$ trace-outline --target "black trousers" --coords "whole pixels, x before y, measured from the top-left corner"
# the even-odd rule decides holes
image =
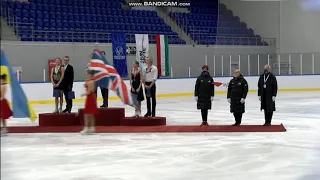
[[[151,117],[155,117],[156,111],[156,84],[155,84],[149,89],[145,89],[146,96],[147,108],[147,114],[153,116]],[[145,82],[146,85],[150,85],[152,83],[150,82]],[[147,96],[148,91],[150,91],[150,97]]]
[[[243,113],[233,113],[235,120],[236,124],[241,124],[242,120],[242,117]]]
[[[272,112],[268,112],[264,111],[265,121],[265,123],[271,123],[273,115],[273,110]]]
[[[109,91],[107,88],[100,88],[102,97],[103,99],[103,106],[108,107],[108,103]]]
[[[103,106],[108,107],[108,103],[109,91],[107,88],[100,88],[102,97],[103,99]],[[97,90],[97,88],[95,92],[96,98],[98,97]]]
[[[72,89],[70,88],[64,88],[63,91],[65,97],[66,105],[66,109],[64,109],[68,112],[71,112],[73,104],[73,103],[72,99],[69,99],[68,94],[68,93],[72,91]]]
[[[202,119],[203,122],[207,122],[208,116],[208,109],[201,109],[201,113]]]

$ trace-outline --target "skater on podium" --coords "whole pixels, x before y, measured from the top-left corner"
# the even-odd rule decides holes
[[[6,98],[7,89],[7,85],[6,83],[7,79],[7,75],[3,74],[0,77],[1,84],[0,95],[0,110],[1,128],[1,135],[6,135],[8,131],[7,129],[7,125],[6,120],[12,116],[13,114],[12,110],[11,110],[8,102]]]
[[[230,112],[233,113],[235,120],[235,124],[231,125],[234,126],[238,126],[241,124],[243,113],[245,113],[245,101],[248,91],[248,84],[246,80],[244,78],[239,69],[238,69],[234,71],[234,75],[233,79],[229,82],[227,95],[227,99],[230,104]]]
[[[73,66],[69,64],[70,59],[69,56],[65,56],[64,59],[64,77],[62,83],[62,87],[63,93],[65,97],[66,105],[66,109],[62,111],[64,112],[62,113],[71,113],[72,107],[72,97],[69,96],[73,96],[72,93],[74,77],[74,70]]]
[[[205,64],[202,68],[203,71],[196,81],[194,95],[197,102],[197,109],[199,109],[201,110],[202,120],[203,121],[201,125],[202,126],[208,126],[207,120],[208,118],[208,110],[211,110],[212,102],[214,98],[215,89],[214,85],[214,81],[209,72],[208,71],[208,66],[206,65]]]
[[[109,91],[108,87],[99,86],[103,100],[103,104],[99,107],[102,108],[107,108],[108,106]],[[87,66],[86,70],[88,70],[86,71],[90,70],[90,63],[88,63]],[[91,62],[92,57],[93,59],[93,54],[90,54],[90,58],[89,58]],[[98,88],[97,86],[95,92],[96,93],[96,97],[98,97],[98,96],[97,92]],[[105,52],[103,51],[101,51],[101,53],[104,57],[105,56]]]
[[[145,73],[144,78],[144,83],[145,91],[147,102],[147,112],[145,115],[145,117],[151,117],[149,116],[155,117],[156,113],[156,81],[158,77],[158,71],[157,67],[153,65],[153,61],[152,58],[148,57],[146,59],[146,66],[144,72]],[[151,105],[151,101],[152,99],[152,103]]]
[[[133,68],[129,77],[130,77],[131,93],[135,94],[137,96],[138,106],[136,107],[134,117],[140,117],[141,115],[141,103],[144,99],[142,84],[143,80],[143,75],[140,69],[139,68],[139,62],[137,61],[136,60],[133,64]]]
[[[275,100],[277,95],[278,87],[276,78],[273,73],[270,72],[270,66],[265,64],[264,69],[264,73],[260,75],[260,77],[258,83],[258,97],[261,102],[261,106],[260,110],[264,110],[265,121],[264,126],[270,126],[272,121],[273,113],[276,110],[275,105]]]
[[[51,82],[53,86],[53,90],[54,90],[53,94],[55,98],[55,108],[54,113],[62,113],[63,99],[63,88],[62,84],[61,84],[64,78],[64,68],[62,67],[61,60],[60,58],[56,58],[55,67],[54,66],[51,70]],[[60,106],[58,109],[58,105],[60,104]]]
[[[85,125],[83,131],[81,131],[81,133],[86,134],[95,132],[95,116],[98,112],[97,102],[96,100],[96,96],[95,89],[96,91],[95,83],[92,79],[94,74],[94,71],[92,71],[88,70],[86,75],[87,77],[87,79],[84,86],[85,86],[86,92],[80,95],[83,97],[86,96],[84,112],[84,118],[85,122],[84,123]]]

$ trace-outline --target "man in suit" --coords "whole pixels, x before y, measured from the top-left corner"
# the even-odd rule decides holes
[[[101,91],[101,94],[103,98],[103,104],[99,107],[102,108],[107,108],[108,106],[108,102],[109,92],[108,87],[105,87],[99,86]],[[105,56],[105,52],[103,51],[101,51],[101,53],[104,57]]]
[[[108,87],[104,87],[100,85],[98,85],[101,91],[101,94],[103,98],[103,104],[99,107],[102,108],[107,108],[108,106],[108,102],[109,92]],[[88,71],[90,68],[90,63],[88,63],[87,68]],[[101,51],[101,53],[104,57],[105,56],[105,52],[103,51]],[[91,60],[93,56],[91,53],[90,56],[90,60]],[[96,90],[96,98],[97,96],[97,88]]]
[[[69,56],[65,56],[64,59],[64,70],[65,70],[64,74],[64,78],[62,84],[63,92],[65,97],[66,105],[66,109],[62,111],[64,112],[62,113],[70,113],[72,108],[72,100],[73,99],[69,98],[69,92],[72,92],[74,77],[74,71],[73,66],[70,65],[69,62],[70,61]]]

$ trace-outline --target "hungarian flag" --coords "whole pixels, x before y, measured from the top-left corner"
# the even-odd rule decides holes
[[[158,71],[160,76],[168,76],[170,75],[169,70],[169,55],[168,40],[168,36],[166,35],[157,35],[156,38],[157,57],[157,65]]]

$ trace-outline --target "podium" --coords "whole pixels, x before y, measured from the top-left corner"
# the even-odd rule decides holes
[[[120,126],[165,126],[166,124],[166,117],[125,117],[120,120]]]
[[[95,117],[96,120],[95,123],[96,126],[119,126],[120,124],[120,119],[125,117],[125,109],[123,108],[99,108],[99,112],[98,113]],[[79,109],[78,113],[78,117],[80,122],[80,125],[83,126],[84,124],[84,109]]]
[[[68,114],[67,113],[63,114],[53,113],[41,113],[43,114],[39,114],[39,126],[80,126],[80,122],[78,118],[76,113],[72,113]]]

